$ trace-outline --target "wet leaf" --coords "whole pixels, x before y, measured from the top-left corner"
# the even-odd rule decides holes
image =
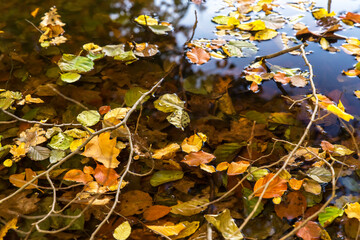
[[[173,112],[177,110],[182,110],[184,107],[185,102],[180,99],[176,94],[164,94],[155,101],[154,100],[154,105],[157,110],[158,108],[158,110],[166,113]]]
[[[222,236],[226,239],[239,240],[243,239],[243,236],[239,230],[238,232],[238,228],[233,218],[231,217],[229,208],[224,210],[220,214],[214,215],[205,215],[206,220],[214,226],[218,231],[222,233]]]
[[[185,160],[180,161],[183,162],[190,166],[199,166],[199,165],[208,163],[215,159],[215,156],[212,154],[201,151],[197,152],[193,152],[185,156],[184,159]]]
[[[204,134],[200,132],[199,132],[195,134],[189,137],[190,138],[185,138],[181,145],[182,152],[183,151],[187,153],[196,152],[200,151],[203,145],[207,140],[207,136]]]
[[[89,71],[93,69],[94,65],[94,62],[90,59],[86,57],[78,56],[70,54],[64,54],[58,63],[59,68],[63,71],[66,72],[84,73]]]
[[[140,214],[142,213],[151,206],[152,206],[152,200],[151,196],[147,193],[142,191],[137,190],[133,190],[122,194],[120,197],[120,204],[118,205],[119,211],[119,213],[126,217],[127,216],[131,216],[135,214]]]
[[[216,16],[212,18],[212,21],[218,24],[227,25],[236,25],[240,24],[240,21],[234,17],[226,16]]]
[[[130,235],[131,233],[131,227],[128,221],[125,221],[117,227],[116,228],[114,231],[113,236],[116,240],[123,240],[127,239]]]
[[[77,117],[77,121],[81,123],[82,125],[87,126],[87,127],[92,126],[99,122],[101,116],[100,115],[96,110],[88,110],[80,113]]]
[[[125,103],[128,107],[132,107],[136,102],[144,93],[148,91],[148,90],[145,89],[140,87],[132,87],[134,88],[130,88],[125,94]],[[147,101],[150,97],[148,95],[147,98],[146,96],[142,102],[142,103]]]
[[[291,84],[296,87],[305,87],[307,84],[308,83],[308,79],[301,75],[294,75],[296,76],[292,76],[290,79]]]
[[[113,57],[118,56],[125,53],[125,46],[124,44],[121,44],[117,45],[107,45],[102,48],[102,53],[103,51],[106,56]]]
[[[230,40],[232,41],[229,41],[227,47],[231,46],[235,47],[240,50],[241,54],[241,56],[246,57],[248,57],[254,55],[258,50],[258,49],[255,44],[252,43],[247,41],[234,40]],[[233,55],[228,55],[231,56]]]
[[[345,16],[346,17],[339,17],[342,18],[344,20],[349,20],[356,23],[360,23],[360,14],[349,12],[347,12]]]
[[[158,46],[154,44],[142,43],[137,43],[135,46],[134,54],[137,56],[142,57],[148,57],[156,55],[159,52],[158,47]]]
[[[199,207],[209,202],[209,199],[205,198],[201,198],[199,199],[195,199],[185,202],[177,204],[178,205],[171,206],[171,213],[176,214],[178,214],[184,216],[191,216],[199,213],[205,210],[208,207]]]
[[[286,22],[286,19],[285,21],[284,17],[276,15],[268,15],[261,18],[259,19],[262,20],[265,24],[266,28],[275,30],[283,28],[283,27]]]
[[[294,178],[293,178],[289,180],[289,186],[294,190],[298,190],[302,187],[304,180],[298,180]]]
[[[66,72],[68,73],[61,74],[61,80],[64,82],[68,83],[72,83],[78,81],[81,77],[81,75],[77,73],[73,72]]]
[[[52,137],[50,142],[48,145],[52,148],[58,150],[65,150],[69,148],[71,143],[72,143],[73,139],[72,137],[65,135],[67,134],[62,133],[58,133],[58,134]]]
[[[300,237],[305,240],[315,240],[320,238],[321,229],[318,225],[318,224],[312,221],[308,221],[305,226],[301,228],[296,232],[296,236]],[[295,222],[295,227],[301,224],[302,223],[301,221],[296,223]]]
[[[331,207],[326,207],[323,212],[322,212],[318,215],[318,219],[321,226],[326,226],[330,224],[338,217],[342,216],[344,212],[344,210],[342,209],[340,209],[334,206],[329,206]]]
[[[241,174],[245,172],[250,165],[251,164],[247,161],[241,161],[237,162],[231,162],[227,170],[227,175],[232,176]]]
[[[117,179],[120,177],[114,169],[110,168],[106,168],[105,166],[98,164],[97,165],[93,174],[96,181],[97,182],[102,185],[107,186],[111,186],[116,184],[117,183]]]
[[[217,171],[216,170],[214,166],[205,164],[200,164],[200,169],[209,173],[213,173]]]
[[[359,222],[360,220],[360,206],[359,202],[357,202],[353,203],[347,204],[347,208],[345,210],[346,215],[347,213],[348,218],[356,218]]]
[[[246,188],[243,188],[242,192],[243,194],[244,211],[247,217],[251,212],[252,212],[259,198],[258,197],[254,197],[250,199],[250,195],[253,193],[250,189]],[[262,202],[260,202],[260,204],[252,217],[252,219],[259,215],[263,210],[264,208],[264,203]]]
[[[311,168],[307,173],[307,175],[316,181],[320,183],[327,183],[331,181],[332,177],[332,175],[330,171],[325,168],[321,167],[313,167],[315,168]]]
[[[163,25],[150,25],[149,28],[151,31],[158,35],[164,35],[173,30],[171,26]]]
[[[170,225],[171,223],[166,224],[168,225],[162,226],[147,225],[145,226],[152,230],[159,234],[169,237],[170,236],[174,236],[178,235],[181,231],[185,229],[186,227],[183,223],[179,222],[181,223],[174,225]]]
[[[350,155],[354,153],[355,152],[342,145],[336,144],[332,145],[334,146],[333,155],[336,156],[345,156]]]
[[[3,240],[7,233],[10,229],[17,229],[18,227],[16,226],[18,219],[19,218],[14,218],[12,219],[5,224],[0,230],[0,239]]]
[[[31,180],[36,176],[36,174],[32,169],[28,168],[26,168],[24,173],[10,175],[9,180],[13,185],[20,188],[21,187]],[[25,189],[32,189],[37,188],[37,186],[38,180],[35,180],[32,184],[28,185]]]
[[[158,25],[158,21],[155,19],[149,16],[145,15],[141,15],[136,18],[133,20],[142,25],[150,25],[148,26],[154,25]]]
[[[305,179],[303,184],[304,188],[305,191],[313,194],[318,195],[321,193],[321,186],[318,182],[311,179]]]
[[[265,176],[270,172],[266,169],[259,169],[256,167],[251,167],[249,171],[250,172],[250,176],[247,179],[251,181],[251,180],[255,180],[256,181]]]
[[[237,29],[238,27],[240,30],[249,31],[256,31],[265,30],[266,28],[265,23],[263,21],[259,20],[255,20],[255,21],[247,23],[237,25]]]
[[[199,227],[200,222],[198,221],[196,221],[190,222],[185,221],[181,223],[185,225],[185,229],[180,232],[177,236],[172,237],[172,239],[181,239],[189,236],[193,234]]]
[[[217,162],[228,161],[232,160],[235,156],[241,149],[242,147],[246,146],[246,143],[226,143],[222,145],[220,145],[215,149],[214,154],[216,156]]]
[[[154,187],[158,186],[165,183],[175,181],[183,178],[184,173],[181,171],[162,170],[161,171],[155,172],[151,178],[150,180],[150,184]]]
[[[207,51],[202,48],[198,47],[195,47],[186,53],[186,55],[191,63],[198,64],[200,65],[205,63],[209,61],[210,59],[210,55]]]
[[[287,181],[283,179],[282,179],[277,176],[273,180],[265,191],[263,198],[281,197],[283,194],[287,189]],[[273,173],[269,173],[264,177],[260,178],[255,184],[254,188],[255,196],[259,197],[261,195],[265,185],[272,179],[274,175]]]
[[[278,34],[279,33],[275,30],[271,29],[265,29],[263,30],[262,30],[256,33],[254,39],[255,40],[261,41],[265,40],[269,40],[277,36]]]
[[[85,149],[85,151],[81,154],[87,157],[91,157],[97,161],[102,163],[105,167],[110,168],[116,168],[119,164],[120,163],[117,159],[118,154],[119,156],[120,151],[116,146],[116,139],[110,139],[110,132],[104,132],[106,133],[102,133],[99,135],[94,137],[90,142],[86,144]]]
[[[94,179],[93,178],[90,174],[87,174],[82,171],[78,169],[73,169],[71,170],[70,170],[64,175],[63,180],[72,181],[74,181],[86,184]]]
[[[323,8],[321,8],[313,10],[312,15],[313,13],[313,15],[316,19],[320,19],[326,17],[332,17],[336,15],[334,12],[328,13],[328,11],[327,10]]]
[[[307,202],[306,198],[301,192],[297,191],[293,192],[291,192],[285,196],[282,197],[282,201],[281,203],[274,206],[276,214],[281,218],[286,218],[289,220],[291,220],[300,216],[302,216],[307,208]]]
[[[176,143],[172,143],[161,149],[155,150],[153,156],[152,154],[152,158],[157,159],[169,159],[175,156],[176,152],[178,152],[180,149],[180,145]]]
[[[149,221],[153,221],[161,218],[165,216],[171,211],[171,207],[160,205],[153,205],[144,211],[143,216],[145,220]]]
[[[184,129],[190,122],[190,118],[188,114],[185,110],[181,109],[177,110],[176,110],[170,114],[167,118],[168,122],[175,126],[176,128],[180,128],[180,129],[184,130]]]
[[[360,46],[352,44],[344,44],[340,47],[348,54],[353,55],[360,55]]]

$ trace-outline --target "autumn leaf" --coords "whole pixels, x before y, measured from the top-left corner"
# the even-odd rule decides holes
[[[254,40],[262,41],[265,40],[269,40],[277,36],[278,34],[279,33],[275,30],[271,29],[265,29],[263,30],[262,30],[256,33],[254,37]]]
[[[171,210],[171,207],[160,205],[153,205],[144,211],[143,216],[145,220],[149,221],[153,221],[161,218],[168,214]]]
[[[176,143],[172,143],[161,149],[159,149],[155,150],[153,154],[152,153],[152,158],[157,159],[169,159],[175,156],[176,152],[180,150],[180,145]]]
[[[216,170],[214,166],[205,164],[200,164],[200,169],[204,171],[209,173],[213,173],[217,171]]]
[[[244,173],[250,165],[251,164],[247,161],[240,161],[238,162],[231,162],[227,170],[227,175],[231,176],[236,175],[238,175]]]
[[[141,15],[134,19],[137,23],[138,23],[142,25],[147,25],[149,26],[154,25],[158,25],[158,21],[155,19],[149,16],[145,15]]]
[[[247,23],[237,25],[237,29],[238,27],[240,30],[249,31],[256,31],[265,30],[266,28],[265,23],[263,21],[259,20],[255,20],[255,21]]]
[[[322,147],[323,151],[327,151],[331,152],[334,151],[335,148],[334,145],[327,141],[323,140],[321,143],[321,149]]]
[[[120,162],[116,159],[120,152],[120,151],[116,146],[116,139],[110,139],[110,132],[104,132],[106,133],[102,133],[98,136],[95,136],[90,142],[86,144],[85,149],[85,151],[81,154],[87,157],[91,157],[95,159],[97,161],[102,163],[105,167],[110,168],[116,168],[119,164]]]
[[[321,8],[313,10],[312,15],[313,13],[313,15],[316,19],[320,19],[324,17],[332,17],[336,15],[334,12],[328,13],[328,11],[327,10],[323,8]]]
[[[345,212],[349,218],[356,218],[359,222],[360,220],[360,206],[359,202],[354,202],[356,203],[351,203],[347,204],[347,209],[346,207]]]
[[[97,164],[97,166],[94,171],[94,174],[93,174],[97,182],[102,185],[107,186],[111,186],[116,184],[117,180],[120,176],[117,174],[115,170],[111,168],[107,168],[104,166],[100,164]]]
[[[334,114],[340,118],[346,120],[344,121],[349,121],[355,118],[351,115],[345,112],[337,106],[336,106],[333,104],[330,105],[328,105],[327,108],[328,111]]]
[[[243,236],[239,230],[238,232],[238,228],[234,220],[231,216],[230,211],[229,209],[226,209],[219,214],[209,215],[211,214],[205,215],[206,220],[214,226],[218,231],[222,233],[222,236],[226,239],[236,240],[240,240],[243,239]]]
[[[296,233],[297,236],[300,237],[305,240],[316,240],[320,238],[321,229],[318,225],[318,224],[312,221],[310,221],[306,223],[304,227],[300,228]],[[303,222],[301,221],[295,223],[295,227],[301,224]]]
[[[282,179],[277,176],[273,180],[265,191],[263,198],[270,198],[279,197],[283,195],[283,194],[287,189],[287,181],[283,179]],[[272,179],[275,174],[271,173],[269,173],[264,177],[260,178],[255,184],[254,189],[255,196],[259,197],[261,195],[265,185]]]
[[[182,152],[183,151],[187,153],[196,152],[200,151],[203,145],[207,140],[207,136],[204,134],[200,132],[197,133],[193,135],[188,138],[184,139],[184,140],[181,145]]]
[[[36,176],[36,174],[32,169],[28,168],[26,168],[24,173],[10,175],[9,180],[13,185],[20,188],[31,180]],[[36,180],[33,182],[24,189],[32,189],[37,188],[37,186],[38,180]]]
[[[212,154],[201,151],[198,152],[193,152],[185,156],[184,159],[185,160],[180,161],[183,162],[190,166],[198,166],[201,164],[205,164],[210,162],[216,157]]]
[[[152,230],[156,233],[169,237],[170,236],[175,236],[179,234],[180,232],[186,228],[184,224],[182,223],[181,222],[175,225],[174,226],[173,223],[168,222],[170,223],[165,223],[165,225],[163,226],[147,225],[145,226]]]
[[[3,240],[7,233],[10,229],[17,229],[18,227],[16,226],[18,219],[19,218],[14,218],[12,219],[5,224],[0,230],[0,240]]]
[[[87,183],[93,180],[93,177],[89,174],[82,171],[78,169],[73,169],[71,170],[70,170],[64,175],[63,180],[72,181],[74,181],[86,184]]]
[[[291,220],[300,216],[304,214],[307,207],[307,202],[306,198],[301,192],[297,191],[293,192],[291,192],[285,196],[282,197],[283,199],[281,203],[274,206],[276,214],[281,218],[286,218],[289,220]]]
[[[131,233],[131,227],[128,221],[125,221],[117,227],[116,228],[114,231],[113,236],[116,240],[123,240],[127,239],[130,235]]]
[[[298,180],[294,178],[291,178],[289,181],[289,186],[294,190],[299,190],[301,188],[304,181],[305,180]]]
[[[207,51],[202,48],[198,47],[195,47],[186,53],[186,55],[191,63],[198,64],[200,65],[205,63],[209,61],[210,59],[210,55]]]
[[[118,204],[118,209],[119,213],[125,216],[131,216],[135,214],[139,214],[143,213],[146,209],[152,206],[152,201],[153,201],[151,197],[148,193],[138,190],[133,190],[125,193],[121,195],[120,200],[120,204]]]
[[[342,18],[344,20],[349,20],[356,23],[360,23],[360,14],[348,12],[347,13],[345,16],[340,16],[340,18]]]

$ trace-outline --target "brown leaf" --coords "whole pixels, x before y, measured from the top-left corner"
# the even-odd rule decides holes
[[[305,87],[307,85],[308,81],[306,78],[301,75],[295,75],[290,78],[291,80],[291,84],[296,87]]]
[[[97,182],[102,185],[107,186],[111,186],[116,184],[117,180],[120,176],[118,175],[114,169],[110,168],[106,168],[105,166],[98,164],[94,171],[94,176]]]
[[[300,237],[305,240],[315,240],[320,239],[321,232],[321,228],[318,225],[318,224],[312,221],[309,221],[306,225],[298,230],[296,234],[299,238]],[[301,221],[296,223],[295,222],[295,227],[301,224],[303,222]]]
[[[201,151],[197,152],[193,152],[185,156],[184,159],[185,160],[180,161],[183,162],[189,165],[190,166],[197,166],[211,162],[215,157],[213,154],[208,153]]]
[[[290,77],[286,77],[286,74],[281,72],[279,72],[274,75],[274,79],[276,82],[280,82],[281,84],[285,84],[289,83],[291,79]]]
[[[80,182],[85,184],[93,180],[93,177],[89,174],[87,174],[82,171],[78,169],[73,169],[69,171],[68,171],[63,178],[64,180]]]
[[[148,221],[153,221],[161,218],[166,215],[171,211],[171,207],[160,205],[154,205],[145,210],[145,211],[143,214],[144,219]]]
[[[151,196],[147,193],[142,191],[137,190],[133,190],[125,193],[121,195],[120,199],[120,203],[118,207],[119,209],[119,213],[125,216],[130,216],[135,214],[139,214],[143,213],[146,209],[152,206],[152,200]]]
[[[24,173],[10,175],[9,180],[13,185],[20,188],[36,176],[36,173],[29,168],[26,168]],[[37,186],[38,180],[35,180],[35,181],[26,187],[25,189],[32,189],[37,188]]]
[[[324,151],[332,151],[330,152],[334,151],[334,145],[333,145],[329,142],[324,140],[321,142],[321,146]]]
[[[195,47],[186,53],[186,55],[189,59],[191,63],[199,64],[200,65],[205,63],[209,61],[210,59],[210,55],[207,51],[202,48],[198,47]]]
[[[116,168],[119,164],[120,162],[116,159],[120,152],[120,151],[116,146],[116,139],[110,139],[110,132],[104,132],[106,133],[101,133],[99,136],[95,136],[90,142],[86,144],[85,149],[85,151],[81,154],[87,157],[91,157],[100,162],[104,164],[105,167],[110,168]]]
[[[307,207],[307,204],[306,197],[298,191],[294,191],[296,192],[292,192],[282,198],[286,199],[284,200],[279,204],[275,205],[275,211],[277,215],[281,218],[285,217],[289,220],[296,218],[304,214],[305,211]]]
[[[283,179],[282,179],[277,176],[270,183],[263,196],[263,198],[268,198],[281,197],[283,194],[287,189],[287,181]],[[261,195],[265,185],[272,179],[275,174],[271,173],[269,173],[264,177],[260,178],[255,184],[254,189],[255,196],[259,197]]]

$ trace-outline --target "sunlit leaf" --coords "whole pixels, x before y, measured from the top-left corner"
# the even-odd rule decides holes
[[[240,161],[238,162],[231,162],[227,170],[227,175],[231,176],[236,175],[238,175],[244,173],[250,165],[251,164],[247,161]]]
[[[182,239],[191,235],[199,228],[200,221],[196,221],[190,222],[185,221],[181,223],[185,225],[185,229],[180,232],[177,236],[173,236],[172,239]]]
[[[208,52],[202,48],[198,47],[194,47],[189,51],[186,52],[186,56],[187,56],[191,63],[198,64],[200,65],[205,63],[209,61],[210,60],[210,56],[209,52]]]
[[[348,54],[353,55],[360,55],[360,46],[352,44],[344,44],[341,46],[344,51]]]
[[[321,8],[313,10],[312,15],[313,13],[313,15],[316,19],[320,19],[324,17],[332,17],[336,15],[334,12],[328,13],[328,11],[327,10],[323,8]]]
[[[153,25],[158,25],[158,21],[155,19],[149,16],[145,15],[141,15],[134,19],[137,23],[138,23],[142,25],[150,25],[148,26]]]
[[[325,168],[321,167],[313,167],[315,168],[311,168],[307,173],[307,175],[316,181],[320,183],[326,183],[331,181],[332,177],[331,172]]]
[[[259,20],[255,20],[255,21],[247,23],[237,25],[237,29],[238,27],[240,30],[249,31],[256,31],[265,30],[266,28],[265,23],[263,21]]]
[[[357,13],[347,12],[348,13],[344,16],[346,17],[339,17],[342,18],[344,20],[349,20],[356,23],[360,23],[360,14]]]
[[[60,160],[65,157],[66,153],[64,152],[66,151],[60,150],[54,149],[56,150],[52,150],[50,154],[50,163],[55,163],[59,161]]]
[[[180,128],[180,129],[184,130],[184,129],[190,122],[190,118],[188,114],[185,110],[181,109],[178,109],[171,113],[167,118],[168,122],[175,126],[176,128]]]
[[[92,126],[99,122],[101,116],[100,115],[96,110],[88,110],[81,112],[77,117],[77,121],[81,123],[82,125],[87,126]]]
[[[65,150],[69,148],[71,143],[72,143],[73,139],[72,137],[65,135],[67,134],[62,133],[58,133],[58,134],[52,137],[50,143],[48,144],[51,148],[59,150]]]
[[[329,105],[328,105],[326,109],[330,112],[334,114],[340,118],[346,120],[344,121],[349,121],[355,118],[351,115],[347,113],[342,110],[337,106],[336,106],[333,104]]]
[[[320,194],[322,190],[321,185],[316,181],[311,179],[307,179],[307,177],[304,181],[303,186],[305,191],[313,194],[318,195]]]
[[[275,30],[271,29],[265,29],[260,31],[255,34],[254,40],[262,41],[263,40],[269,40],[277,36],[278,34],[279,33]]]
[[[159,97],[154,103],[155,108],[159,110],[160,111],[167,113],[176,111],[177,110],[182,110],[184,107],[185,102],[183,101],[174,93],[175,94],[165,94]]]
[[[184,174],[184,172],[180,171],[165,170],[161,170],[154,173],[150,180],[150,184],[154,187],[158,186],[165,183],[175,181],[183,178]]]
[[[182,223],[181,223],[174,225],[170,225],[170,222],[168,225],[160,226],[146,225],[146,227],[147,227],[155,232],[168,237],[169,236],[174,236],[178,235],[181,231],[185,229],[187,227]]]
[[[320,225],[324,227],[326,225],[328,225],[332,223],[334,219],[343,215],[344,211],[343,209],[340,209],[334,206],[329,206],[331,207],[327,207],[319,214],[318,218]]]
[[[336,144],[332,145],[334,146],[334,151],[333,149],[334,154],[332,155],[337,156],[345,156],[350,155],[354,153],[355,152],[342,145]]]
[[[116,227],[114,231],[113,236],[116,240],[124,240],[128,238],[130,236],[131,232],[131,227],[128,221],[125,221],[117,227]]]
[[[351,203],[347,204],[347,206],[345,210],[346,215],[347,213],[348,218],[356,218],[359,222],[360,220],[360,203],[358,202],[354,202],[356,203]]]
[[[207,136],[204,134],[200,132],[199,132],[195,134],[189,137],[190,138],[185,138],[181,145],[182,152],[183,151],[187,153],[196,152],[200,151],[203,145],[207,140]]]
[[[81,75],[77,73],[73,72],[69,72],[65,73],[60,75],[62,76],[60,76],[62,81],[68,83],[72,83],[78,81],[81,77]]]
[[[299,190],[301,188],[304,181],[305,180],[298,180],[294,178],[291,178],[289,181],[289,186],[294,190]]]
[[[86,144],[85,149],[85,151],[81,154],[87,157],[91,157],[95,159],[97,161],[102,163],[105,167],[110,168],[116,168],[119,164],[120,163],[117,159],[118,154],[119,156],[120,151],[116,146],[116,139],[110,139],[110,132],[104,132],[99,135],[94,137],[90,142]]]
[[[205,164],[200,164],[200,169],[209,173],[213,173],[217,171],[216,170],[214,166]]]
[[[243,236],[239,230],[238,232],[238,228],[233,218],[231,217],[229,208],[224,210],[220,214],[214,215],[205,215],[206,220],[214,226],[222,235],[225,239],[238,240],[244,239],[243,238]]]
[[[63,56],[62,57],[58,63],[58,65],[62,71],[68,72],[83,73],[87,72],[93,69],[94,65],[94,62],[90,59],[86,57],[78,56],[70,54],[63,54]]]
[[[251,180],[255,180],[256,181],[265,176],[270,172],[266,169],[260,169],[256,167],[251,167],[249,171],[250,173],[250,174],[247,179],[251,181]]]
[[[176,152],[180,150],[180,145],[176,143],[172,143],[161,149],[155,150],[153,156],[152,154],[152,158],[157,159],[169,159],[175,156]]]
[[[102,48],[102,50],[105,54],[106,56],[113,57],[123,54],[125,51],[125,44],[121,44],[117,45],[107,45]]]
[[[19,218],[14,218],[9,221],[7,222],[6,223],[0,230],[0,239],[3,240],[7,233],[10,229],[17,229],[18,227],[16,226],[18,219]]]
[[[270,183],[263,196],[263,198],[268,198],[279,197],[283,195],[283,194],[287,189],[287,181],[283,179],[282,179],[277,176]],[[264,190],[264,186],[274,177],[274,173],[269,173],[264,177],[260,178],[255,184],[254,189],[255,196],[259,197],[262,193]]]
[[[174,29],[170,26],[164,25],[149,25],[149,29],[153,32],[158,35],[164,35],[173,30]]]
[[[195,199],[185,202],[177,204],[178,205],[171,206],[171,213],[186,216],[191,216],[199,213],[205,210],[208,207],[199,207],[209,202],[209,199],[205,198],[201,198],[199,199]]]
[[[236,25],[240,24],[240,21],[234,17],[226,16],[216,16],[212,18],[212,21],[218,24],[227,25]]]
[[[93,180],[93,177],[89,174],[87,174],[82,171],[78,169],[74,169],[70,170],[64,175],[63,180],[72,181],[74,181],[86,184],[87,183]]]
[[[104,166],[98,163],[94,171],[93,175],[97,182],[102,185],[107,186],[111,186],[116,184],[118,178],[120,177],[115,170],[111,168],[107,168]]]

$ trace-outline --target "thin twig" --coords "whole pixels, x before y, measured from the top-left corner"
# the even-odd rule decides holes
[[[263,56],[257,57],[256,56],[255,61],[259,61],[261,60],[274,58],[287,53],[301,48],[301,46],[305,46],[309,45],[306,43],[305,43],[289,48],[285,49],[275,53]]]
[[[78,101],[69,97],[68,97],[63,94],[50,84],[45,85],[48,86],[50,88],[56,93],[63,98],[69,101],[74,103],[79,106],[87,110],[89,109],[84,105]]]

